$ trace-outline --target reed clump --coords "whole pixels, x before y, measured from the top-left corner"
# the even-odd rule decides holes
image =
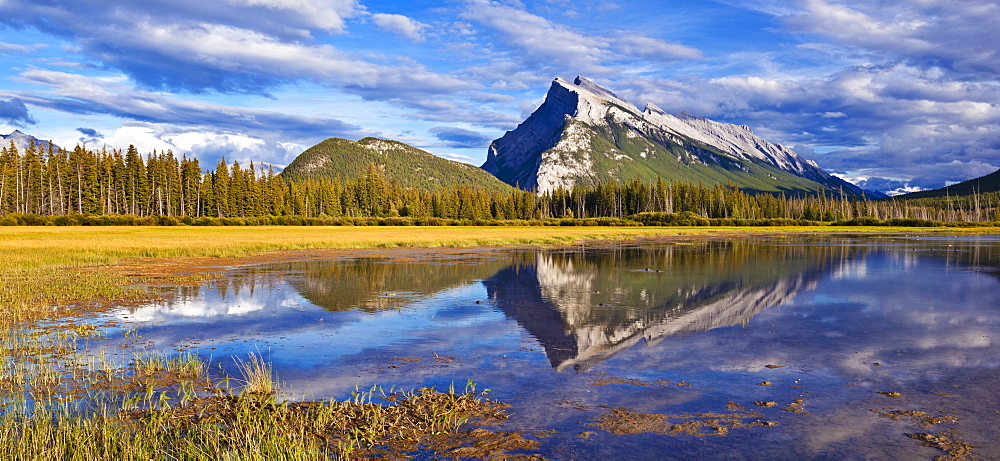
[[[207,377],[206,366],[195,352],[188,351],[186,352],[169,354],[157,353],[140,353],[135,356],[132,369],[135,375],[152,377],[165,374],[184,379],[198,379]]]
[[[237,358],[237,367],[243,376],[242,385],[242,394],[258,396],[273,396],[277,391],[278,384],[270,364],[264,361],[262,357],[252,352],[251,352],[246,360]]]
[[[343,401],[301,402],[277,402],[274,397],[248,393],[232,394],[221,388],[212,396],[181,399],[182,403],[171,405],[162,393],[150,392],[116,410],[107,405],[91,415],[84,415],[67,405],[48,405],[29,411],[25,407],[4,413],[0,419],[0,456],[4,459],[179,459],[324,459],[398,453],[424,448],[436,437],[456,434],[472,419],[501,420],[507,417],[501,404],[488,400],[485,393],[469,389],[463,393],[444,393],[428,388],[402,393],[382,394],[375,388]]]

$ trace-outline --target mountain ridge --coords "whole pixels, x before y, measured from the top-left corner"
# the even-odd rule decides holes
[[[491,143],[482,168],[509,184],[540,192],[610,181],[624,181],[636,178],[651,181],[661,177],[666,180],[709,184],[734,184],[744,189],[762,192],[815,193],[822,188],[836,194],[859,195],[865,193],[861,189],[826,172],[813,162],[804,159],[789,149],[756,136],[749,127],[724,123],[685,113],[671,115],[651,103],[642,110],[590,80],[579,76],[572,83],[560,77],[553,80],[544,102],[524,122]]]
[[[965,196],[984,193],[1000,191],[1000,169],[994,172],[986,175],[936,189],[913,192],[899,195],[891,198],[906,200],[913,199],[943,197],[948,196]]]

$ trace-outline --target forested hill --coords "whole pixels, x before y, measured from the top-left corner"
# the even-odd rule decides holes
[[[368,137],[356,142],[340,138],[330,138],[308,149],[297,157],[281,174],[287,180],[334,178],[344,181],[353,181],[369,173],[369,169],[373,164],[386,181],[397,184],[404,189],[432,190],[452,189],[462,186],[497,191],[511,191],[511,187],[478,167],[444,159],[401,142]]]
[[[969,196],[969,195],[1000,191],[1000,170],[996,172],[977,178],[972,179],[938,189],[922,191],[905,194],[894,197],[897,200],[904,199],[902,200],[953,196]]]

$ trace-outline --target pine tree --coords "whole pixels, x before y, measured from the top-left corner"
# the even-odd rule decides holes
[[[18,185],[18,173],[20,169],[20,156],[12,139],[9,148],[4,146],[0,152],[0,215],[4,215],[18,211],[17,191]]]

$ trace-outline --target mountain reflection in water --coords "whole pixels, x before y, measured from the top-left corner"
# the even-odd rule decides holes
[[[553,368],[560,371],[570,368],[583,372],[643,340],[650,346],[670,335],[684,335],[720,327],[744,324],[766,308],[784,303],[829,273],[850,270],[850,261],[861,254],[857,247],[759,246],[743,241],[651,248],[626,248],[612,251],[563,253],[538,252],[533,262],[510,266],[483,282],[499,308],[534,336],[544,348]]]
[[[164,343],[174,334],[190,340],[194,324],[212,324],[198,333],[200,344],[212,342],[212,335],[243,339],[267,330],[272,337],[335,328],[360,322],[368,314],[435,303],[436,298],[450,289],[484,285],[487,299],[477,300],[475,308],[499,310],[539,341],[553,369],[585,371],[642,341],[651,346],[671,335],[686,335],[721,327],[744,324],[766,308],[784,303],[823,278],[857,270],[868,249],[859,246],[801,245],[758,245],[748,239],[672,245],[622,245],[589,249],[516,251],[488,259],[469,255],[439,260],[360,258],[343,261],[305,261],[244,268],[203,288],[179,287],[165,301],[120,313],[127,321],[163,325],[153,334]],[[337,315],[324,324],[317,325],[310,305]],[[433,328],[433,324],[421,323],[412,329]]]

